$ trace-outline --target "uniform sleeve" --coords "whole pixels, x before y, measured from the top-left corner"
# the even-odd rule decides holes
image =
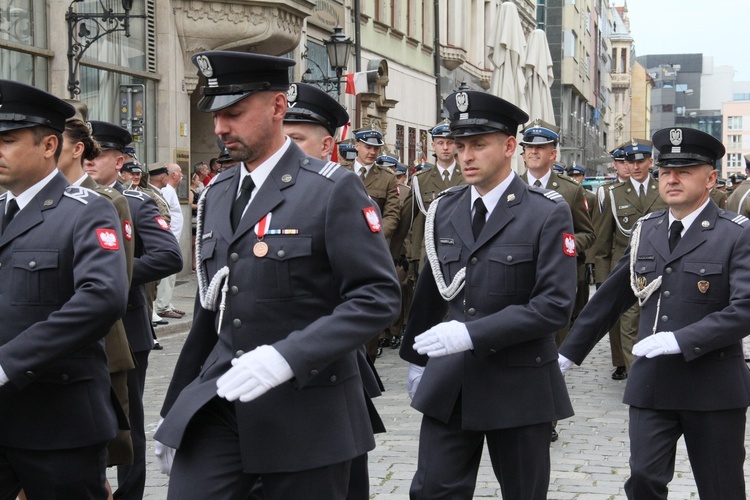
[[[84,209],[78,212],[78,217],[70,221],[73,226],[71,238],[73,247],[72,275],[73,279],[73,295],[60,308],[49,315],[46,320],[37,322],[0,348],[0,364],[13,384],[19,389],[23,389],[35,379],[26,373],[41,374],[44,368],[57,360],[62,359],[103,338],[117,319],[125,313],[128,289],[125,256],[124,252],[112,249],[112,242],[100,240],[112,231],[116,231],[118,243],[122,242],[122,233],[119,228],[119,219],[112,204],[103,198],[91,197]],[[60,235],[61,241],[67,241],[67,236]]]
[[[575,235],[576,249],[579,254],[584,254],[586,250],[590,248],[595,244],[596,236],[592,222],[586,207],[587,203],[583,189],[580,185],[577,188],[573,205],[571,208]]]
[[[440,294],[435,281],[431,266],[426,262],[424,269],[420,274],[417,283],[402,344],[400,348],[400,357],[407,362],[423,366],[427,365],[428,356],[418,354],[413,348],[415,337],[437,324],[443,321],[448,311],[448,303]]]
[[[397,187],[397,181],[395,175],[390,175],[388,180],[385,203],[382,216],[383,222],[383,233],[386,239],[390,241],[398,225],[400,217],[400,202]]]
[[[178,242],[168,227],[162,227],[158,221],[160,215],[155,201],[147,196],[140,206],[136,221],[136,231],[143,248],[143,255],[134,259],[133,268],[132,286],[135,286],[158,280],[176,273],[182,269],[182,254]]]
[[[536,270],[536,281],[527,300],[520,304],[511,305],[479,319],[465,323],[475,348],[475,353],[487,353],[532,340],[545,337],[553,338],[555,332],[568,323],[575,299],[575,284],[577,280],[577,262],[575,257],[566,254],[563,250],[564,233],[572,233],[573,224],[570,210],[566,203],[556,203],[549,213],[538,235],[529,235],[530,238],[538,237],[538,251],[535,262]]]
[[[595,283],[602,283],[607,277],[611,268],[612,262],[612,249],[615,226],[613,217],[609,190],[605,187],[601,212],[597,218],[598,225],[595,228],[596,235],[595,250],[595,268],[596,272]]]

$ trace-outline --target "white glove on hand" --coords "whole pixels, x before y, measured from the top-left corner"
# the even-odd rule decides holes
[[[679,354],[681,351],[673,332],[658,332],[638,342],[633,346],[632,351],[635,356],[645,356],[651,358],[662,355]]]
[[[424,332],[416,337],[413,347],[419,354],[431,357],[438,357],[461,352],[473,349],[473,344],[465,324],[455,321],[441,323]]]
[[[8,377],[2,368],[1,366],[0,368],[0,386],[4,385],[9,382],[9,378]]]
[[[259,397],[271,389],[293,378],[294,374],[290,366],[284,358],[274,347],[267,345],[262,345],[252,351],[232,360],[232,367],[217,380],[217,395],[231,401],[238,399],[242,402],[248,402]]]
[[[170,474],[176,450],[173,448],[166,445],[155,439],[154,440],[154,450],[158,465],[161,473],[169,476]],[[157,431],[165,419],[161,417],[157,425],[155,431]]]
[[[421,366],[410,363],[407,375],[407,379],[406,383],[408,395],[409,395],[410,399],[413,399],[418,387],[425,368]]]
[[[567,358],[561,354],[558,354],[558,361],[559,367],[564,378],[568,370],[573,367],[575,363]]]

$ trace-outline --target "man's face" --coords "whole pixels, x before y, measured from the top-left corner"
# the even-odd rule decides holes
[[[557,151],[552,143],[547,144],[523,144],[523,157],[525,161],[527,169],[534,173],[538,173],[537,177],[541,177],[552,167],[556,158]]]
[[[121,178],[125,181],[129,181],[133,180],[134,176],[134,174],[128,171],[124,171],[124,170],[120,172],[120,174]]]
[[[368,165],[374,163],[377,157],[379,156],[381,148],[380,146],[374,146],[358,141],[354,144],[357,151],[357,159],[361,165]]]
[[[630,179],[630,171],[628,166],[625,161],[614,161],[613,166],[616,172],[619,179],[624,181]]]
[[[234,160],[252,165],[268,155],[272,146],[272,135],[270,131],[274,128],[275,100],[276,92],[262,91],[251,95],[226,108],[213,113],[215,127],[214,132],[221,140]],[[284,99],[284,109],[286,109],[286,103]]]
[[[104,150],[98,157],[93,160],[88,160],[83,163],[84,171],[90,176],[99,184],[103,186],[110,186],[116,180],[118,171],[122,166],[124,162],[124,158],[123,153],[115,150]]]
[[[455,138],[459,161],[462,166],[462,173],[468,184],[475,186],[480,195],[484,195],[503,181],[510,173],[510,160],[515,150],[517,144],[516,139],[500,132]]]
[[[181,168],[178,164],[171,163],[167,165],[168,169],[168,178],[167,182],[174,188],[177,188],[182,181],[184,175]]]
[[[433,140],[432,145],[436,155],[437,161],[445,166],[449,166],[454,160],[456,149],[455,141],[453,139],[444,137],[439,137]]]
[[[709,165],[699,165],[688,167],[674,167],[660,168],[659,175],[659,192],[662,199],[669,205],[672,212],[676,217],[680,218],[692,212],[703,204],[709,196],[709,192],[715,185],[718,172]]]
[[[327,159],[327,156],[330,152],[330,145],[333,141],[325,141],[325,137],[330,137],[324,127],[310,123],[290,122],[285,122],[283,126],[284,133],[299,146],[305,154],[321,159]],[[330,142],[327,146],[326,142]]]
[[[162,173],[157,175],[151,174],[149,176],[149,184],[161,189],[167,184],[168,174],[166,173]]]
[[[639,160],[629,161],[625,161],[629,171],[631,177],[640,183],[644,182],[648,178],[649,174],[649,169],[653,162],[652,158],[644,158]]]
[[[36,144],[33,128],[23,128],[9,131],[0,132],[0,185],[17,196],[47,176],[55,167],[54,157],[58,144],[56,136],[45,136]]]

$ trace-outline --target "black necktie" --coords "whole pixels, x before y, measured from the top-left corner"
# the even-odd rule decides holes
[[[670,225],[669,240],[669,244],[670,252],[672,252],[681,239],[681,233],[684,227],[681,221],[676,220]]]
[[[472,231],[476,242],[485,224],[486,220],[487,209],[481,198],[477,198],[474,204],[475,213],[472,220]]]
[[[250,200],[251,194],[254,188],[254,184],[250,175],[246,175],[242,182],[240,193],[233,205],[231,213],[231,222],[233,231],[235,231],[240,222],[245,208]]]
[[[17,203],[15,198],[10,200],[7,204],[6,211],[4,215],[3,224],[3,232],[4,232],[19,210],[19,207]]]

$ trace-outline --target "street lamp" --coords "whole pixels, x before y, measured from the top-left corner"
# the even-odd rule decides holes
[[[146,15],[129,15],[133,4],[133,0],[122,0],[121,3],[124,13],[115,13],[112,9],[105,6],[102,0],[97,0],[103,12],[78,13],[73,10],[73,5],[84,0],[72,0],[65,17],[68,27],[68,50],[67,54],[69,70],[68,90],[70,94],[70,98],[74,99],[80,92],[80,83],[77,79],[77,75],[80,61],[86,50],[101,37],[114,32],[123,31],[126,37],[130,37],[130,18],[136,18],[146,19]]]
[[[336,26],[330,39],[324,41],[328,56],[331,69],[335,71],[337,80],[336,84],[337,100],[340,96],[340,82],[343,71],[347,66],[350,52],[353,44],[350,38],[346,37],[343,33],[343,27]]]

